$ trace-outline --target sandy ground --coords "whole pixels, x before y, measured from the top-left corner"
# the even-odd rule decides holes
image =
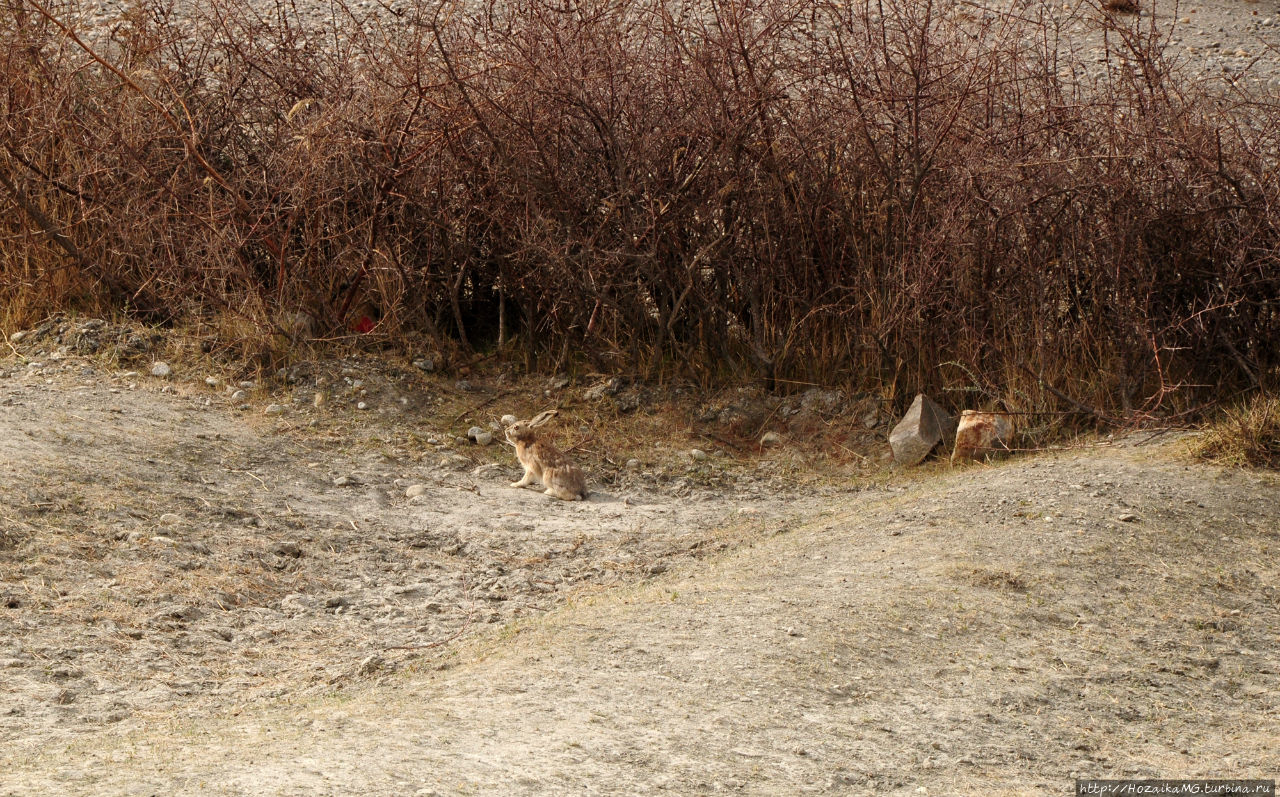
[[[508,449],[458,439],[467,426],[532,398],[356,363],[278,387],[204,382],[204,371],[159,379],[115,363],[32,346],[0,365],[0,795],[321,794],[1064,794],[1075,777],[1275,777],[1280,770],[1280,591],[1280,478],[1186,463],[1183,441],[1139,436],[985,465],[795,480],[768,472],[784,452],[737,455],[714,447],[706,461],[660,456],[653,440],[616,441],[610,457],[581,451],[595,490],[590,502],[564,503],[506,485],[520,474]],[[317,410],[306,400],[328,378],[331,401]]]

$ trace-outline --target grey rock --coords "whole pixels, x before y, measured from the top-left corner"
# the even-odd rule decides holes
[[[407,498],[415,498],[424,495],[428,490],[428,486],[424,484],[414,484],[408,487],[405,494]]]
[[[297,613],[307,611],[313,607],[315,603],[314,599],[300,593],[291,593],[283,598],[280,603],[280,610],[289,613]],[[228,605],[234,605],[235,601],[228,601]]]
[[[820,411],[832,411],[843,399],[844,395],[842,391],[836,390],[823,390],[819,388],[812,388],[801,395],[800,404],[803,409],[811,412]]]
[[[162,378],[169,378],[173,372],[171,366],[165,362],[161,361],[157,361],[152,366],[150,372],[153,377]]]
[[[216,388],[220,385],[220,381],[217,377],[213,376],[207,376],[204,381],[210,387]]]
[[[359,410],[367,410],[369,406],[366,402],[361,401],[357,403],[356,408]]]
[[[204,616],[204,612],[196,606],[181,604],[171,604],[163,608],[151,617],[151,622],[156,623],[166,621],[192,621],[197,620]]]
[[[690,450],[689,454],[692,459],[696,461],[704,461],[708,459],[708,454],[703,450],[695,448]]]
[[[470,469],[473,465],[472,461],[468,458],[458,454],[444,458],[440,462],[440,467],[451,470],[460,471]]]
[[[501,479],[505,477],[502,466],[495,463],[490,463],[479,466],[472,470],[471,475],[478,478],[483,478],[492,480]]]
[[[500,420],[501,425],[504,427],[508,427],[516,423],[518,419],[514,415],[508,414],[503,416]]]
[[[912,466],[922,461],[940,441],[954,437],[956,423],[942,408],[923,394],[918,394],[905,415],[890,434],[890,443],[895,463],[901,466]]]
[[[608,379],[598,383],[587,389],[584,394],[584,398],[589,401],[598,401],[604,398],[616,395],[622,388],[624,384],[621,378],[616,377],[612,377]]]
[[[300,558],[303,554],[303,550],[299,544],[292,542],[279,542],[272,545],[269,550],[273,553],[282,556],[294,558]]]
[[[266,415],[280,415],[284,413],[286,408],[282,404],[273,404],[268,405],[263,412]]]
[[[231,394],[230,399],[233,402],[239,402],[243,401],[246,397],[246,392],[243,390],[236,390]]]

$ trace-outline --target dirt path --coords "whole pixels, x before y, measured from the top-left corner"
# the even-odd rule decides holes
[[[623,484],[582,505],[549,502],[472,471],[396,454],[405,419],[389,416],[370,438],[392,440],[372,448],[293,420],[249,418],[197,392],[168,395],[126,387],[132,377],[85,373],[81,364],[46,374],[11,366],[0,383],[0,439],[6,543],[0,550],[6,602],[0,610],[0,794],[370,794],[374,795],[719,793],[1064,794],[1073,777],[1275,777],[1280,771],[1279,481],[1272,476],[1185,465],[1175,445],[1117,445],[949,471],[875,488],[765,495],[758,486],[668,494]],[[403,499],[403,482],[429,483],[428,501]],[[154,533],[163,509],[172,537]]]

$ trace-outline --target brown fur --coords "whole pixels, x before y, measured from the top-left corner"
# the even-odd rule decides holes
[[[584,473],[562,452],[551,443],[541,438],[536,428],[554,416],[555,411],[547,411],[529,421],[518,421],[507,429],[506,438],[515,445],[517,458],[525,470],[522,480],[512,483],[512,487],[522,488],[536,479],[546,487],[545,494],[565,500],[585,499],[588,494]]]
[[[1001,413],[993,413],[964,410],[961,415],[957,427],[955,444],[951,460],[953,464],[957,459],[975,459],[999,450],[1007,450],[1012,440],[1014,429],[1012,416]]]

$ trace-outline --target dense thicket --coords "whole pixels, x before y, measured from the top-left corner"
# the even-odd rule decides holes
[[[325,29],[309,29],[284,0],[266,17],[238,0],[217,0],[181,20],[158,5],[142,5],[108,35],[91,39],[69,7],[42,0],[0,0],[0,271],[0,305],[10,326],[67,306],[125,309],[159,320],[201,320],[263,338],[304,310],[330,335],[366,300],[381,309],[375,338],[423,332],[474,350],[502,342],[545,368],[578,361],[599,369],[873,386],[903,397],[918,389],[969,388],[1036,406],[1042,377],[1081,402],[1110,411],[1158,412],[1275,377],[1280,360],[1280,181],[1276,169],[1279,108],[1239,84],[1210,92],[1179,76],[1151,32],[1097,15],[1109,31],[1106,63],[1064,54],[1050,21],[985,14],[944,0],[523,0],[437,7],[403,5],[364,19],[340,2]]]

